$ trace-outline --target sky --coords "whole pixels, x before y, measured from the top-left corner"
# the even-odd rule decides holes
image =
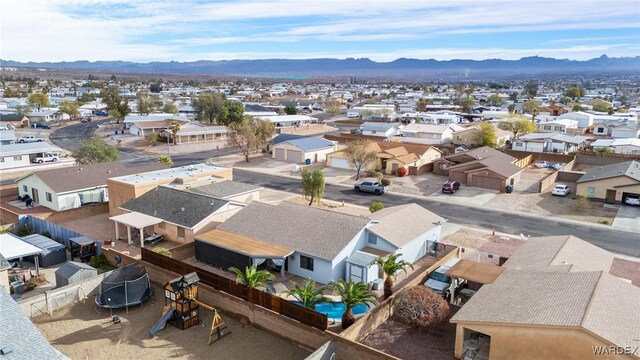
[[[537,56],[586,60],[605,54],[611,57],[640,56],[640,0],[552,0],[392,0],[239,0],[235,1],[185,0],[157,1],[131,0],[0,0],[0,60],[33,61],[117,60],[143,62],[286,58],[291,59],[314,58],[369,58],[376,61],[390,61],[401,58],[449,60],[454,59],[517,59],[528,56]]]

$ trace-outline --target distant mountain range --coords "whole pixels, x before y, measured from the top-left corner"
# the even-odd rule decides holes
[[[478,61],[474,60],[456,60],[440,61],[431,59],[425,60],[401,58],[390,62],[376,62],[366,58],[356,59],[352,58],[342,59],[323,58],[298,60],[286,59],[201,61],[187,62],[158,62],[142,63],[117,61],[23,62],[0,60],[1,66],[92,71],[106,71],[136,73],[166,73],[211,74],[262,77],[281,77],[300,78],[330,76],[353,76],[375,78],[421,78],[430,77],[453,78],[477,78],[560,73],[607,73],[640,72],[640,56],[633,57],[611,58],[603,54],[601,57],[585,61],[548,58],[535,56],[512,60],[491,59]]]

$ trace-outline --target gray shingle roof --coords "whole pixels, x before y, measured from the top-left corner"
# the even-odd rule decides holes
[[[287,143],[297,147],[304,151],[309,151],[322,149],[334,147],[334,143],[321,137],[307,137],[285,141],[281,143]]]
[[[217,227],[220,229],[293,249],[302,253],[328,260],[333,260],[344,247],[365,227],[369,220],[355,216],[284,202],[276,206],[254,201]]]
[[[63,358],[47,341],[30,320],[20,309],[11,297],[4,289],[0,289],[0,348],[10,346],[12,351],[5,355],[0,356],[1,360],[22,360],[45,359],[59,359]]]
[[[22,240],[33,245],[45,250],[42,255],[46,255],[52,251],[58,250],[65,247],[65,246],[45,236],[38,234],[34,234],[23,237],[22,236]]]
[[[397,124],[389,123],[367,122],[366,122],[360,127],[365,131],[381,131],[385,132],[392,128],[394,128]]]
[[[412,203],[410,204],[390,207],[378,211],[370,215],[370,218],[376,222],[368,226],[368,230],[383,238],[398,247],[401,247],[413,239],[437,226],[433,224],[441,220],[440,216],[416,204]]]
[[[347,258],[347,262],[353,264],[366,267],[369,267],[370,264],[378,258],[378,256],[364,252],[360,251],[356,251]]]
[[[262,187],[233,181],[224,181],[191,188],[186,190],[188,191],[197,194],[220,198],[224,199],[225,198],[262,189]]]
[[[626,176],[637,181],[640,181],[640,161],[632,160],[598,167],[594,167],[588,170],[577,182],[578,183],[593,181],[622,176]]]
[[[274,145],[275,145],[286,141],[299,139],[304,138],[309,136],[293,134],[278,134],[269,142]]]
[[[137,198],[131,200],[120,206],[124,209],[135,212],[141,213],[161,219],[168,222],[188,228],[192,228],[199,223],[224,206],[229,202],[225,200],[181,190],[165,187],[158,187],[150,191]]]

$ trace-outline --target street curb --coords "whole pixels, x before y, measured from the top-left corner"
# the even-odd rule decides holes
[[[569,219],[553,218],[556,222],[571,225],[589,226],[605,230],[613,230],[632,233],[636,233],[635,231],[619,228],[614,228],[610,225],[606,225],[595,223],[591,223]],[[460,204],[452,203],[438,199],[431,198],[427,196],[419,195],[414,195],[397,192],[393,192],[389,194],[395,195],[409,199],[418,199],[429,202],[456,205],[461,205]],[[240,170],[274,176],[298,180],[300,180],[300,178],[294,176],[282,174],[276,174],[269,172],[261,171],[250,168],[237,168]],[[536,219],[544,219],[548,220],[552,216],[548,216],[533,214],[525,214],[509,210],[499,210],[503,213]],[[472,205],[462,205],[470,208],[487,211],[493,211],[495,210],[482,206]],[[330,182],[325,183],[329,185],[352,189],[353,187],[349,185]]]

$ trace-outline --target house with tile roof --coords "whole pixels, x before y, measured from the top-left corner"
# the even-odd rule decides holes
[[[166,169],[166,165],[158,163],[140,166],[129,167],[118,161],[113,162],[90,164],[36,171],[17,180],[18,188],[20,196],[27,194],[38,204],[56,211],[61,211],[80,207],[89,204],[108,202],[109,198],[107,183],[108,178],[121,176],[156,170]]]
[[[429,250],[428,245],[439,240],[442,220],[439,216],[415,204],[390,207],[377,212],[366,218],[285,202],[275,205],[253,202],[211,231],[196,235],[196,258],[215,267],[227,268],[233,266],[241,268],[255,264],[263,268],[289,273],[325,284],[333,280],[344,279],[369,283],[378,277],[378,269],[370,266],[371,260],[391,254],[402,254],[401,258],[411,263],[426,255]]]
[[[335,142],[327,140],[320,136],[316,136],[314,137],[308,137],[286,140],[271,146],[272,152],[272,158],[279,161],[283,161],[295,163],[303,163],[307,162],[312,163],[321,162],[326,160],[326,155],[333,152],[337,149],[337,145]]]
[[[434,173],[447,176],[463,185],[484,188],[504,192],[506,185],[516,185],[520,180],[520,175],[523,169],[515,165],[518,159],[487,146],[453,154],[434,160]]]
[[[640,359],[638,331],[640,322],[640,288],[612,274],[612,263],[615,255],[573,236],[549,236],[530,239],[520,246],[503,266],[504,270],[494,282],[483,286],[450,320],[457,326],[454,358],[476,358],[505,359],[528,358],[580,359],[601,359],[607,357],[595,352],[595,347],[604,347],[605,352],[615,346],[616,353],[605,353],[616,359]]]
[[[590,199],[594,200],[603,201],[609,204],[615,204],[624,203],[628,197],[640,198],[640,161],[632,160],[612,164],[594,167],[590,168],[576,183],[576,194],[586,196]]]

